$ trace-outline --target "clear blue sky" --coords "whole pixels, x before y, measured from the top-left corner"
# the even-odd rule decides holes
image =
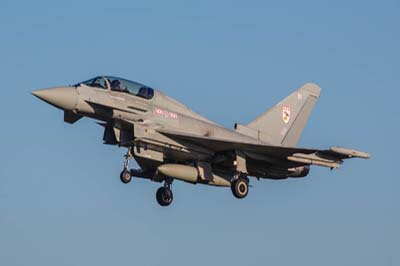
[[[0,10],[0,71],[3,84],[1,92],[0,213],[0,265],[161,265],[333,265],[400,265],[399,244],[399,144],[400,24],[400,5],[398,1],[195,1],[61,1],[3,1]],[[293,180],[252,182],[254,186],[245,200],[236,200],[228,189],[174,182],[174,204],[168,208],[158,207],[154,193],[160,184],[137,179],[127,186],[118,181],[125,150],[102,144],[102,129],[91,120],[84,119],[73,125],[63,123],[61,112],[33,97],[29,92],[35,89],[75,83],[99,74],[107,74],[124,77],[156,87],[224,126],[232,127],[235,122],[246,123],[306,82],[315,82],[321,86],[322,94],[300,142],[300,146],[322,148],[337,145],[364,150],[374,155],[370,161],[350,160],[336,171],[313,167],[308,178]]]

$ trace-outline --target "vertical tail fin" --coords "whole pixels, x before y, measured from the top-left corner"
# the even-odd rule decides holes
[[[296,146],[312,110],[320,94],[320,88],[315,84],[307,83],[283,100],[248,124],[247,127],[258,131],[258,139],[269,142],[274,145],[292,146]]]

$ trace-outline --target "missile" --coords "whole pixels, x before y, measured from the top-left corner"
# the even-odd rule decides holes
[[[311,164],[328,167],[331,168],[335,168],[335,169],[340,167],[340,164],[336,162],[332,162],[327,160],[322,160],[311,158],[303,157],[299,157],[298,155],[296,156],[289,156],[286,158],[290,161],[307,164]]]

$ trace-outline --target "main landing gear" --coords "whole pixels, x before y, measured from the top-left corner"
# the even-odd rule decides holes
[[[231,182],[231,189],[233,194],[236,198],[241,199],[247,196],[249,189],[249,184],[248,186],[249,181],[247,177],[243,175],[240,175],[240,176]]]
[[[161,187],[157,190],[156,195],[157,202],[162,206],[168,206],[172,203],[173,199],[173,194],[171,189],[172,181],[173,180],[166,180],[164,184],[165,185]]]
[[[233,178],[231,182],[231,190],[233,194],[236,198],[241,199],[247,196],[249,189],[249,180],[246,174],[237,172]],[[128,148],[128,150],[125,156],[124,167],[120,174],[120,179],[122,183],[127,184],[131,182],[133,175],[151,179],[154,174],[144,173],[142,172],[138,174],[138,172],[132,169],[131,171],[128,167],[129,162],[132,157],[132,148]],[[162,206],[170,206],[173,200],[173,193],[171,187],[173,179],[172,178],[168,178],[164,180],[164,185],[157,190],[156,195],[156,199],[158,203]]]

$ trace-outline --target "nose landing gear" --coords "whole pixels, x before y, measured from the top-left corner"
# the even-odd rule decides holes
[[[132,158],[131,148],[128,148],[128,150],[126,154],[124,155],[125,159],[124,163],[124,167],[120,174],[120,178],[121,182],[125,184],[129,183],[132,179],[132,175],[131,172],[128,167],[130,159]]]
[[[124,169],[120,174],[120,179],[122,183],[127,184],[130,182],[131,182],[132,178],[132,174],[131,173],[128,169]]]

